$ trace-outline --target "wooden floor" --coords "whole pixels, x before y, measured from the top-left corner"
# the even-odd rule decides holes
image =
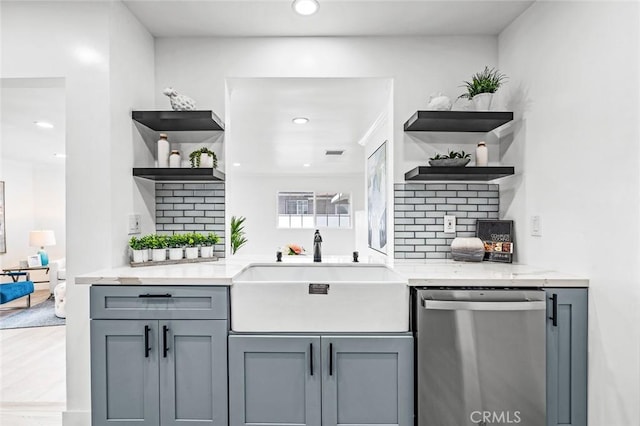
[[[61,413],[66,407],[65,370],[65,326],[0,330],[0,426],[61,426]],[[39,290],[32,297],[32,305],[47,299],[49,290]],[[24,298],[1,306],[4,308],[12,303],[17,305],[24,304]],[[5,316],[7,312],[3,311],[0,316]]]

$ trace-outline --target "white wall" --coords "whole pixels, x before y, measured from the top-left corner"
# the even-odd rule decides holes
[[[153,79],[153,39],[119,2],[1,2],[1,75],[8,78],[64,77],[66,90],[67,179],[66,187],[68,283],[73,283],[73,277],[79,274],[123,264],[123,248],[128,237],[121,217],[135,211],[143,214],[147,204],[132,182],[130,166],[134,148],[131,120],[123,118],[131,107],[150,106],[152,97],[150,84]],[[90,392],[88,313],[88,288],[71,285],[68,290],[67,319],[67,409],[62,418],[65,426],[85,426],[89,424]],[[115,57],[110,64],[110,54]],[[144,90],[149,98],[144,99]]]
[[[28,161],[2,159],[2,178],[5,182],[5,194],[7,233],[7,253],[1,257],[5,266],[17,266],[21,260],[26,261],[27,256],[35,254],[39,248],[29,246],[28,236],[30,231],[38,229],[50,229],[54,231],[56,238],[56,245],[45,248],[51,261],[65,256],[65,176],[64,163],[56,165],[36,163]],[[42,280],[47,278],[38,276],[33,279]]]
[[[639,399],[640,287],[638,235],[640,231],[639,211],[640,193],[638,169],[639,147],[639,79],[638,4],[634,2],[537,2],[499,36],[499,66],[510,78],[502,97],[516,113],[515,131],[505,150],[503,161],[514,164],[520,176],[501,185],[503,217],[515,220],[520,261],[590,277],[589,349],[589,424],[595,426],[621,426],[640,424]],[[535,214],[542,217],[543,237],[530,237],[529,218]]]
[[[352,211],[364,209],[364,172],[357,174],[329,176],[289,175],[229,175],[226,194],[226,213],[229,218],[233,216],[246,216],[245,229],[248,242],[236,253],[243,256],[252,255],[268,256],[273,255],[274,260],[278,249],[290,243],[302,245],[309,255],[313,254],[313,237],[314,229],[287,229],[277,228],[277,191],[288,191],[343,192],[352,194]],[[323,255],[349,255],[356,249],[355,228],[346,229],[335,229],[321,228],[321,234],[323,238],[322,251]]]
[[[195,99],[200,109],[213,109],[221,118],[225,116],[225,78],[257,77],[388,77],[394,80],[393,127],[395,141],[406,141],[395,145],[395,181],[402,181],[404,174],[418,162],[425,162],[429,155],[422,149],[424,144],[404,134],[402,125],[417,109],[424,108],[431,93],[441,91],[454,99],[463,92],[459,86],[473,73],[497,62],[497,38],[491,36],[449,37],[385,37],[225,38],[160,38],[156,40],[156,108],[168,108],[170,100],[161,93],[165,87],[171,86]]]

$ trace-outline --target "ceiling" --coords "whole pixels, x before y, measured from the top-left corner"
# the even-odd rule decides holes
[[[230,103],[225,141],[229,140],[226,165],[227,174],[231,168],[234,173],[285,174],[347,174],[364,172],[364,149],[358,143],[389,105],[391,86],[391,80],[380,78],[259,78],[255,79],[227,79]],[[300,116],[309,118],[309,123],[301,125],[292,123],[292,119]],[[342,156],[325,156],[325,150],[346,150]],[[235,162],[240,163],[240,167],[232,166]]]
[[[54,153],[65,153],[65,91],[63,87],[52,87],[37,81],[47,79],[17,79],[22,81],[18,82],[7,80],[3,80],[0,94],[1,106],[0,126],[1,130],[1,158],[41,164],[59,164],[64,166],[64,159],[55,157]],[[44,129],[35,125],[34,121],[44,121],[54,125],[53,129]],[[24,82],[30,80],[34,83],[32,87],[24,86]]]
[[[527,0],[503,0],[499,1],[479,0],[466,1],[458,0],[435,1],[431,0],[320,0],[320,10],[312,16],[298,16],[291,8],[292,0],[203,0],[199,1],[185,0],[176,1],[154,0],[124,0],[125,5],[155,37],[260,36],[380,36],[449,35],[497,35],[535,1]]]

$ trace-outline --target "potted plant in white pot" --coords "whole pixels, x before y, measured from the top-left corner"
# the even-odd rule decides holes
[[[507,78],[504,74],[502,74],[496,69],[485,66],[485,69],[481,72],[474,74],[471,81],[464,81],[463,87],[467,88],[467,93],[462,94],[459,98],[465,98],[473,102],[477,111],[488,111],[490,108],[493,95]]]
[[[146,245],[146,241],[144,237],[138,238],[134,236],[129,240],[129,246],[132,251],[132,262],[137,263],[141,263],[148,260],[148,248]]]
[[[167,240],[166,236],[154,234],[150,235],[148,239],[150,248],[152,249],[152,261],[162,261],[166,260],[167,250]]]
[[[190,153],[189,155],[192,168],[217,168],[217,157],[215,153],[207,148],[203,147]]]
[[[169,260],[181,260],[184,256],[184,250],[185,240],[183,236],[179,234],[175,234],[167,237],[167,243],[169,250]]]
[[[201,251],[201,257],[205,258],[209,258],[213,257],[213,251],[214,245],[219,242],[220,238],[217,234],[213,233],[208,233],[204,238],[200,249]]]
[[[201,234],[193,233],[184,234],[184,240],[186,248],[185,249],[185,257],[188,259],[195,259],[198,257],[199,249],[199,245],[202,239]]]

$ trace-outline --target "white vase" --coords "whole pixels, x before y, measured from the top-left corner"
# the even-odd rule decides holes
[[[476,111],[490,111],[491,102],[493,98],[493,93],[483,93],[476,95],[472,98]]]
[[[178,150],[172,150],[170,155],[169,158],[169,167],[172,168],[180,168],[181,164],[181,156]]]
[[[165,168],[169,167],[169,154],[170,148],[169,143],[167,139],[167,134],[160,134],[160,138],[157,142],[157,159],[159,168]]]
[[[200,163],[199,167],[202,168],[213,168],[213,158],[211,155],[207,154],[200,154]]]
[[[134,262],[132,263],[141,263],[145,261],[145,253],[148,251],[145,249],[141,250],[132,250],[133,257],[132,261]]]
[[[172,260],[181,260],[183,257],[183,248],[179,247],[180,248],[169,248],[169,259]]]
[[[165,261],[166,259],[166,249],[162,248],[163,249],[152,249],[152,260],[157,262],[158,261]]]
[[[476,150],[476,166],[483,167],[487,166],[488,164],[488,149],[484,141],[482,141],[478,143]]]
[[[213,257],[213,246],[202,246],[201,249],[201,257],[205,258],[209,258]]]
[[[187,247],[185,250],[187,259],[194,259],[198,257],[198,247]]]

